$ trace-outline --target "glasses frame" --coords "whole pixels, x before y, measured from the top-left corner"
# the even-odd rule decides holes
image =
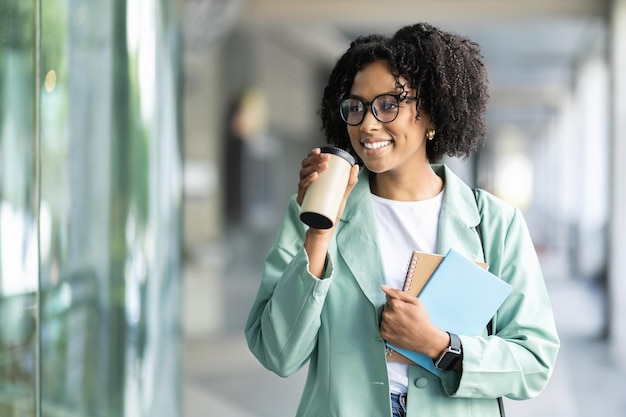
[[[368,107],[375,119],[381,123],[391,123],[397,118],[401,106],[400,105],[403,101],[414,100],[418,98],[415,96],[408,96],[408,92],[402,92],[404,93],[396,94],[386,93],[375,96],[370,102],[365,102],[357,97],[349,97],[343,100],[339,104],[339,112],[342,119],[348,126],[357,126],[362,123],[366,116]],[[396,114],[391,120],[385,121],[381,120],[372,105],[373,102],[384,96],[389,96],[395,98],[398,104],[396,108]],[[358,123],[352,123],[348,122],[347,118],[344,114],[343,110],[344,104],[351,100],[358,100],[363,106],[364,110],[362,114],[362,117]]]

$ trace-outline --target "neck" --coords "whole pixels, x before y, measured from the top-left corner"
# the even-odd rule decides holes
[[[409,173],[399,174],[393,172],[377,173],[370,173],[370,189],[373,194],[382,198],[399,201],[419,201],[433,198],[441,192],[444,186],[444,182],[433,170],[430,165],[426,165],[421,169]]]

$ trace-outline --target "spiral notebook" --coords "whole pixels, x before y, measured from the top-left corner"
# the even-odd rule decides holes
[[[421,291],[441,262],[444,256],[437,254],[413,251],[410,258],[406,273],[402,290],[413,296],[418,296]],[[397,362],[414,365],[414,362],[391,347],[387,347],[387,361],[393,362]],[[488,264],[476,261],[477,264],[486,269]]]
[[[511,286],[488,271],[485,263],[473,262],[454,250],[451,249],[445,256],[413,252],[407,271],[404,288],[409,294],[420,297],[429,314],[432,321],[439,328],[459,334],[470,335],[479,335],[511,290]],[[398,348],[388,344],[388,360],[412,364],[418,364],[439,376],[440,371],[433,366],[432,359],[424,355]]]

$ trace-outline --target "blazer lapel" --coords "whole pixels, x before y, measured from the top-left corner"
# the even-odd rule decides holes
[[[359,181],[352,192],[341,219],[336,238],[339,253],[351,271],[364,294],[373,305],[380,306],[385,303],[385,295],[380,287],[385,283],[384,273],[377,243],[377,235],[373,208],[370,202],[368,171],[363,168],[359,176]]]
[[[451,171],[444,164],[432,166],[440,177],[444,178],[446,190],[440,215],[438,250],[440,254],[445,255],[449,249],[453,248],[473,260],[484,261],[482,246],[476,228],[480,223],[480,215],[472,189],[463,182]]]

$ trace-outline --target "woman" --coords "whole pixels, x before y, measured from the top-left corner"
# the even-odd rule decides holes
[[[445,155],[465,158],[478,149],[485,137],[485,113],[488,96],[486,73],[478,46],[464,37],[441,31],[425,23],[402,28],[391,38],[375,35],[358,38],[336,64],[323,95],[321,117],[328,142],[352,153],[363,167],[354,166],[335,227],[325,230],[306,228],[299,219],[299,206],[308,187],[326,167],[327,156],[315,148],[302,162],[298,192],[291,201],[281,228],[265,263],[263,278],[245,328],[249,347],[263,365],[281,376],[289,376],[308,363],[308,375],[297,416],[500,416],[497,398],[528,399],[540,393],[548,382],[559,346],[552,310],[532,241],[519,211],[484,191],[476,194],[444,165],[435,164]],[[442,254],[453,248],[469,258],[488,263],[490,271],[512,286],[512,291],[492,320],[492,336],[486,329],[482,336],[454,335],[434,326],[420,300],[400,291],[411,250]],[[386,343],[430,356],[442,369],[440,377],[419,366],[386,360]]]

